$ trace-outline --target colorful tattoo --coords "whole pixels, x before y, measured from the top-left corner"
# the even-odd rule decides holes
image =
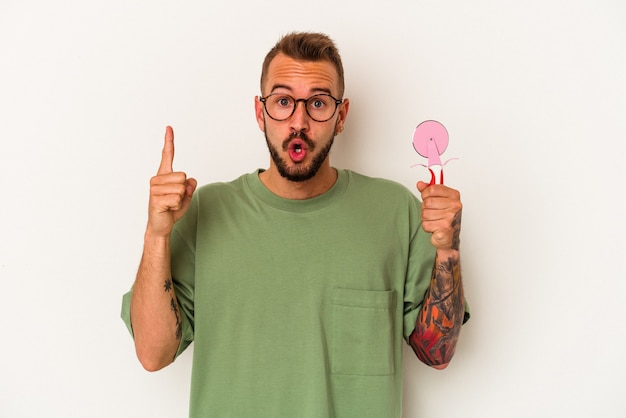
[[[409,343],[421,361],[430,366],[444,365],[449,363],[454,354],[456,345],[464,317],[464,299],[461,278],[459,259],[451,257],[444,261],[437,260],[430,286],[426,293],[422,308],[418,317],[415,330],[409,338]]]
[[[173,283],[171,279],[167,279],[164,284],[164,288],[166,293],[172,293],[170,303],[170,308],[173,312],[175,316],[176,322],[176,338],[179,339],[182,337],[182,323],[179,308],[176,300],[174,295],[172,291],[173,287]]]

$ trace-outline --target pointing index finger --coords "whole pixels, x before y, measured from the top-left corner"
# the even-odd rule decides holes
[[[174,135],[172,127],[168,126],[167,125],[166,129],[164,141],[164,146],[162,152],[162,157],[159,168],[157,174],[167,174],[173,172],[174,146]]]

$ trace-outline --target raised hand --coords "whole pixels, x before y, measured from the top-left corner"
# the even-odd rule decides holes
[[[152,177],[150,181],[150,194],[147,233],[156,236],[166,237],[170,234],[175,222],[182,217],[190,205],[192,196],[197,186],[197,181],[192,178],[188,178],[184,172],[173,172],[174,148],[174,135],[173,130],[169,125],[165,131],[164,145],[160,165],[156,176]]]
[[[417,185],[418,190],[421,194],[422,200],[422,223],[423,229],[427,232],[432,233],[431,242],[438,250],[459,250],[459,241],[461,222],[462,205],[460,199],[460,193],[456,190],[443,185],[430,185],[420,181]]]

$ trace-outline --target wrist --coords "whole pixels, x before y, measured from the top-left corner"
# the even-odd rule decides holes
[[[436,255],[438,260],[450,260],[448,259],[458,260],[459,258],[459,251],[451,248],[449,249],[445,249],[437,248],[436,251]]]
[[[158,233],[148,228],[144,235],[144,245],[160,245],[169,244],[170,240],[170,233],[166,234]]]

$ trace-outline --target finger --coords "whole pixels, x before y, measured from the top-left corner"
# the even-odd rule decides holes
[[[442,197],[449,198],[457,200],[460,200],[460,194],[458,190],[449,187],[444,185],[432,185],[425,188],[421,193],[423,197]]]
[[[161,196],[173,194],[176,194],[182,197],[186,196],[186,187],[184,184],[172,183],[156,185],[151,187],[151,195],[156,197],[157,196]]]
[[[158,212],[174,211],[179,210],[182,206],[184,202],[184,197],[179,194],[166,194],[155,199],[154,206]]]
[[[184,215],[191,203],[193,194],[195,191],[197,185],[197,181],[191,177],[185,184],[166,184],[153,187],[154,193],[151,197],[151,204],[156,212],[163,212],[170,211],[174,212],[175,221]]]
[[[456,211],[459,208],[460,204],[459,202],[448,198],[442,197],[429,197],[424,199],[423,198],[422,207],[423,209],[442,210]]]
[[[185,195],[182,200],[180,209],[181,211],[181,216],[186,212],[189,207],[191,203],[193,194],[197,186],[197,182],[194,178],[189,178],[186,183],[185,188]]]
[[[451,225],[452,216],[443,211],[439,210],[423,210],[421,216],[422,222],[441,222],[445,225]]]
[[[173,172],[174,146],[174,136],[173,129],[169,126],[167,126],[164,141],[164,146],[162,152],[162,156],[160,165],[157,174],[165,174]]]
[[[167,173],[153,176],[150,180],[150,185],[152,186],[162,184],[176,183],[177,184],[185,184],[187,178],[185,172],[170,172],[172,173]]]

